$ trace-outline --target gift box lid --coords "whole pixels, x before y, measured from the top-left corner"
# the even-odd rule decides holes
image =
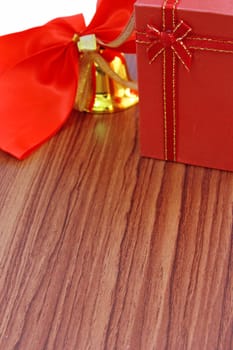
[[[203,33],[206,37],[219,38],[225,40],[229,40],[233,41],[233,27],[232,23],[233,9],[233,5],[232,0],[207,0],[203,1],[199,0],[179,0],[176,5],[178,18],[182,19],[192,27],[192,34],[195,34],[203,36]],[[162,26],[162,20],[161,11],[164,1],[162,0],[137,0],[135,4],[136,20],[136,29],[141,30],[145,23],[153,23],[160,27]],[[138,11],[141,11],[140,16]],[[152,11],[151,6],[154,10]]]
[[[226,15],[232,16],[233,14],[233,5],[232,0],[204,0],[206,1],[200,0],[181,0],[179,3],[179,9],[181,10],[185,10],[201,12],[208,12]],[[135,4],[141,6],[139,5],[160,6],[161,8],[162,2],[163,1],[159,0],[137,0]]]

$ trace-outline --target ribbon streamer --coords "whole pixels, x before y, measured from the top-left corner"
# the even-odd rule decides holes
[[[108,0],[99,0],[96,12],[90,24],[86,26],[82,14],[60,18],[51,21],[44,25],[21,32],[0,37],[0,47],[1,51],[0,60],[0,148],[14,156],[20,159],[24,158],[40,145],[56,133],[66,121],[73,107],[77,90],[85,92],[86,87],[82,85],[78,75],[83,74],[83,66],[85,62],[80,60],[80,54],[77,48],[77,43],[71,40],[76,32],[79,36],[94,34],[103,48],[108,46],[117,47],[118,52],[135,53],[135,37],[132,33],[132,21],[126,26],[131,17],[133,9],[134,0],[119,0],[110,4]],[[108,74],[112,74],[98,54],[92,53],[88,55],[84,54],[87,66],[98,61]]]

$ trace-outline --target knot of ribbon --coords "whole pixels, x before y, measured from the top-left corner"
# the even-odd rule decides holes
[[[184,40],[193,29],[187,24],[183,21],[181,19],[173,30],[160,31],[153,25],[148,24],[145,32],[139,32],[137,36],[137,43],[142,43],[147,45],[147,52],[150,65],[164,50],[171,49],[187,70],[190,70],[191,64],[191,60],[192,56],[190,51],[184,41]]]

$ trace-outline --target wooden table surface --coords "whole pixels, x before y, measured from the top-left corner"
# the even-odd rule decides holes
[[[18,161],[1,152],[0,159],[0,350],[114,350],[233,350],[233,173],[140,158],[137,133],[138,127],[138,106],[124,112],[111,115],[88,115],[73,112],[69,120],[59,133],[24,161]]]

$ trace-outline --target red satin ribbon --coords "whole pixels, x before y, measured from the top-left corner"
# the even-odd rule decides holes
[[[99,0],[96,12],[90,24],[86,27],[82,14],[73,16],[55,19],[43,26],[21,32],[0,37],[0,47],[1,51],[0,60],[0,149],[5,151],[20,159],[24,158],[42,143],[56,133],[66,121],[73,107],[77,89],[79,68],[78,63],[78,52],[76,44],[72,40],[74,33],[81,35],[94,34],[104,42],[110,42],[121,33],[129,19],[133,10],[134,0],[119,0],[110,4],[108,0]],[[133,36],[117,49],[122,52],[135,52],[135,39]]]
[[[163,55],[163,94],[164,116],[164,159],[175,161],[177,156],[177,142],[176,138],[177,122],[176,96],[177,88],[176,84],[177,64],[180,61],[188,71],[191,66],[191,60],[194,50],[214,51],[221,53],[229,53],[233,54],[233,41],[208,37],[194,35],[190,35],[192,28],[182,20],[178,21],[176,11],[179,0],[164,0],[162,8],[162,30],[157,29],[154,25],[147,25],[145,32],[137,32],[137,43],[146,45],[150,64],[161,54]]]

